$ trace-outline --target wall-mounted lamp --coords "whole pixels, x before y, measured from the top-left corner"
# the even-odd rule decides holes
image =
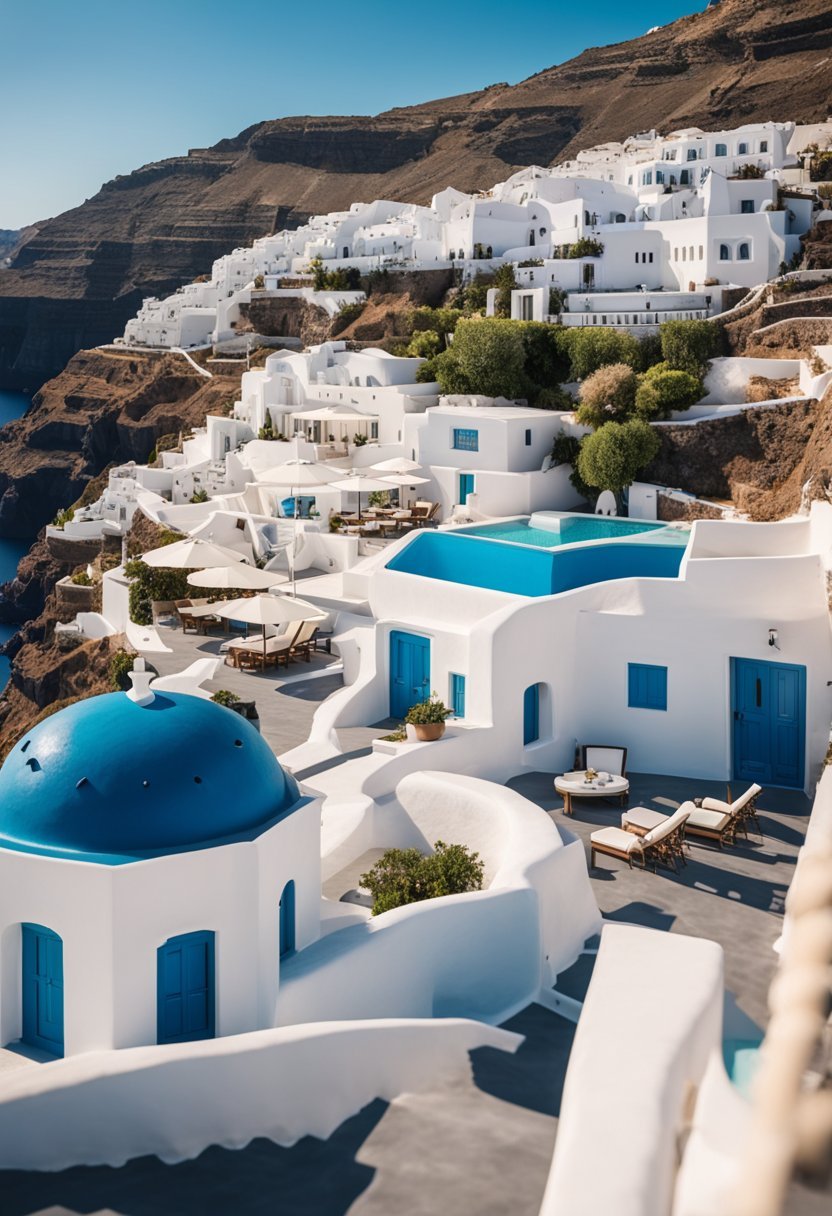
[[[779,650],[778,638],[779,636],[777,628],[770,628],[768,632],[769,633],[768,640],[768,645]]]

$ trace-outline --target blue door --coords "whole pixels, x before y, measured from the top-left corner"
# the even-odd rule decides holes
[[[430,697],[430,638],[401,631],[392,631],[390,637],[390,717],[403,718],[412,706]]]
[[[742,659],[732,659],[733,774],[736,779],[793,788],[803,788],[804,781],[806,668],[801,666]]]
[[[40,925],[27,923],[22,925],[22,1041],[58,1056],[64,1055],[63,994],[63,944],[61,938],[51,930]]]
[[[291,879],[284,888],[279,904],[279,955],[281,959],[295,951],[295,882]]]
[[[157,1042],[161,1044],[211,1038],[215,1036],[215,934],[211,931],[199,931],[171,938],[157,949]]]
[[[540,734],[540,684],[535,684],[525,689],[523,703],[523,739],[524,745],[528,745],[538,739]]]
[[[470,473],[459,473],[459,501],[460,505],[465,505],[469,495],[474,492],[474,474]]]

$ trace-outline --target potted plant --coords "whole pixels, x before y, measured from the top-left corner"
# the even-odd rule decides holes
[[[406,723],[413,725],[416,736],[419,741],[435,741],[442,737],[445,731],[445,719],[451,715],[453,711],[444,705],[440,698],[434,693],[427,699],[411,707],[406,716]]]

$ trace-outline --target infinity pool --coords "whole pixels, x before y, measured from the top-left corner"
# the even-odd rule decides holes
[[[527,520],[517,519],[465,528],[462,534],[550,549],[576,543],[618,538],[654,532],[670,533],[674,538],[682,537],[681,542],[676,539],[672,543],[686,543],[687,536],[660,523],[593,516],[567,516],[551,518],[552,527],[542,528],[534,526]]]
[[[546,596],[605,581],[631,577],[676,578],[685,552],[685,534],[673,543],[657,543],[642,537],[609,540],[594,544],[551,545],[552,533],[546,533],[547,547],[541,547],[529,542],[527,529],[525,542],[505,543],[502,536],[475,534],[466,529],[454,532],[428,531],[417,533],[386,565],[386,569],[442,581],[530,597]]]

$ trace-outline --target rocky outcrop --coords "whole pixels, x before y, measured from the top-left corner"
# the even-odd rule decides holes
[[[76,501],[89,481],[110,464],[132,460],[146,462],[159,437],[203,424],[207,413],[218,410],[239,393],[239,375],[218,375],[208,380],[198,374],[183,357],[173,354],[136,354],[102,351],[80,351],[61,374],[39,390],[25,416],[0,429],[0,536],[31,538],[60,510]]]
[[[828,61],[832,22],[832,0],[725,0],[719,5],[681,19],[631,42],[591,50],[513,86],[506,84],[369,117],[296,117],[263,122],[210,148],[149,165],[108,183],[85,204],[37,227],[14,256],[11,269],[0,271],[0,386],[33,389],[58,372],[78,349],[106,342],[120,332],[145,295],[165,295],[210,268],[213,259],[264,234],[302,222],[311,213],[347,208],[356,199],[388,198],[427,203],[435,192],[451,184],[464,191],[487,187],[528,163],[550,164],[579,149],[657,126],[667,130],[693,125],[716,128],[757,120],[823,121],[831,110]]]

